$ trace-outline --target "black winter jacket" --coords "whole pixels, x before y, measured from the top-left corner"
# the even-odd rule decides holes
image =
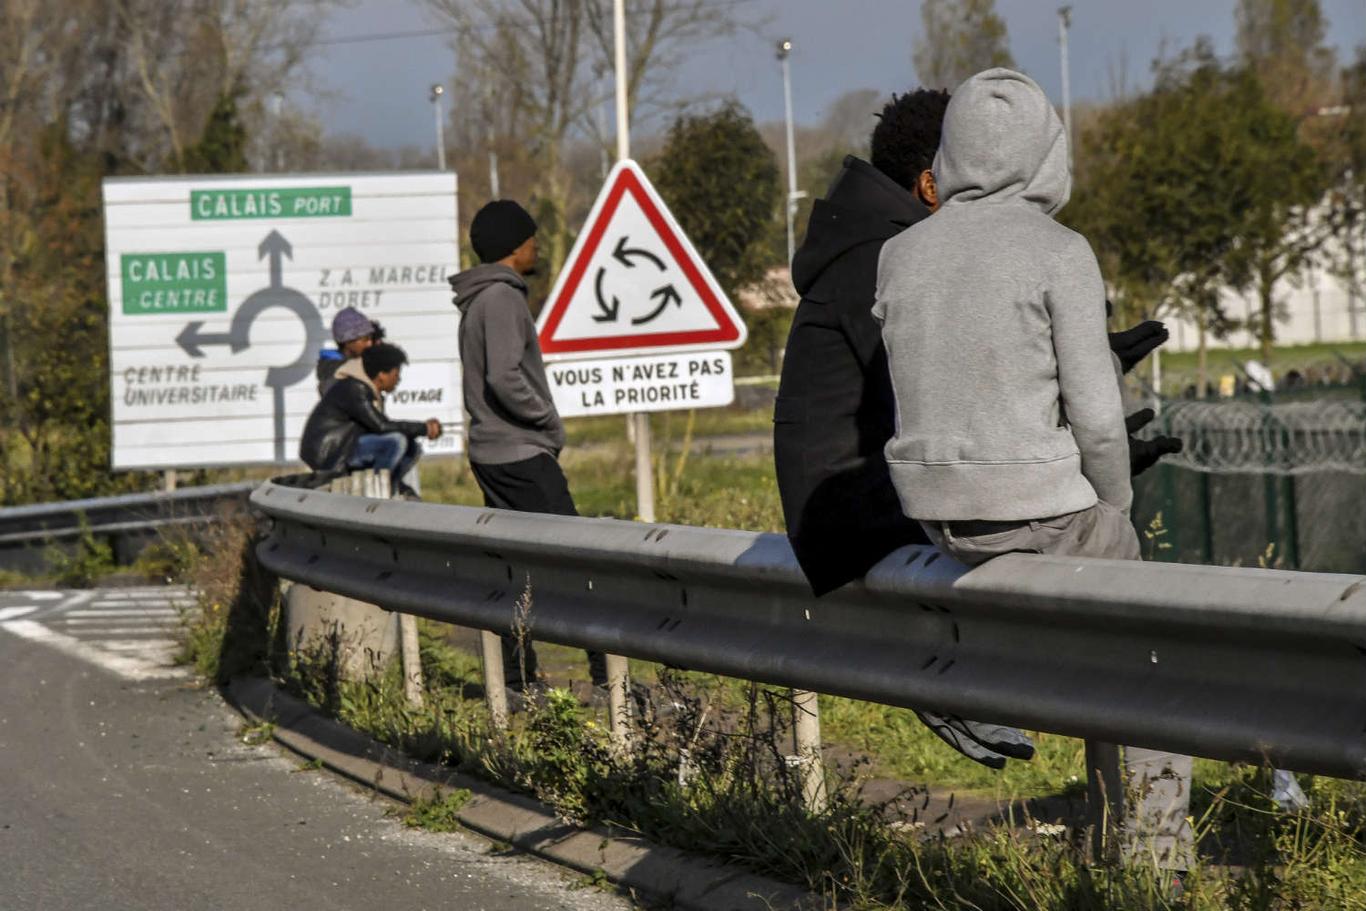
[[[793,282],[801,297],[789,335],[774,416],[775,466],[788,534],[798,560],[817,596],[861,577],[892,550],[910,543],[928,543],[918,524],[904,516],[882,452],[894,432],[895,407],[888,366],[879,328],[872,318],[879,255],[883,242],[930,214],[927,208],[908,192],[864,160],[849,156],[825,197],[815,202],[805,238],[792,263]]]
[[[379,408],[373,390],[360,380],[348,376],[334,382],[309,416],[300,443],[300,457],[313,471],[332,471],[344,469],[357,439],[364,434],[380,434],[399,432],[410,438],[426,435],[426,423],[407,421],[391,421]]]

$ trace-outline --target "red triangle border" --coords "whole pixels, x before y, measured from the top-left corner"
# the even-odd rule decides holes
[[[585,227],[589,233],[556,297],[546,305],[552,308],[538,337],[542,353],[548,355],[616,351],[627,349],[671,348],[676,346],[734,342],[741,337],[740,327],[736,325],[701,273],[693,257],[683,245],[641,184],[634,170],[628,167],[621,169],[593,224]],[[623,197],[629,191],[670,254],[719,326],[714,329],[647,334],[636,334],[555,341],[554,336]]]

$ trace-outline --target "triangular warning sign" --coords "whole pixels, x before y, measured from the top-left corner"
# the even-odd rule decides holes
[[[745,325],[636,162],[623,159],[610,173],[537,322],[541,352],[552,360],[613,353],[622,355],[736,348],[747,338]]]

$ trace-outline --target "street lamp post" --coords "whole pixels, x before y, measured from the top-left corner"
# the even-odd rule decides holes
[[[433,106],[435,125],[438,169],[444,171],[446,167],[444,141],[444,126],[441,100],[444,94],[444,87],[440,84],[432,84],[429,99]]]
[[[486,106],[486,119],[488,131],[488,155],[490,186],[490,198],[496,200],[501,198],[499,172],[498,155],[496,145],[497,136],[495,122],[496,100],[491,86],[487,92],[485,100]]]
[[[272,130],[274,141],[274,169],[278,172],[285,171],[283,137],[283,122],[282,113],[285,99],[283,93],[277,91],[272,95],[270,104],[272,116]]]
[[[795,218],[797,202],[801,195],[797,190],[795,169],[796,165],[792,100],[789,57],[793,46],[790,39],[782,39],[777,44],[777,59],[781,62],[783,76],[785,105],[786,127],[788,192],[786,202],[787,260],[790,265],[795,253]]]

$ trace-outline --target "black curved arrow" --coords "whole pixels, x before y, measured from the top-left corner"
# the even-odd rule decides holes
[[[610,306],[605,302],[602,284],[605,274],[605,269],[599,268],[595,281],[595,287],[597,302],[601,312],[592,315],[595,322],[606,322],[617,321],[620,307],[620,301],[613,295]]]
[[[672,302],[681,308],[683,301],[673,284],[669,284],[653,291],[650,296],[652,300],[658,300],[659,304],[654,311],[643,317],[631,319],[632,325],[639,325],[650,322],[659,316]]]
[[[239,344],[238,338],[231,332],[200,332],[204,321],[193,321],[186,324],[174,340],[189,357],[200,358],[205,356],[201,346],[227,345],[231,346],[233,354],[245,349],[245,344]]]
[[[660,271],[664,271],[666,267],[663,261],[654,254],[647,250],[639,248],[629,248],[625,246],[629,241],[628,236],[623,236],[617,243],[612,255],[615,259],[627,268],[634,268],[633,257],[643,257],[653,262]]]

